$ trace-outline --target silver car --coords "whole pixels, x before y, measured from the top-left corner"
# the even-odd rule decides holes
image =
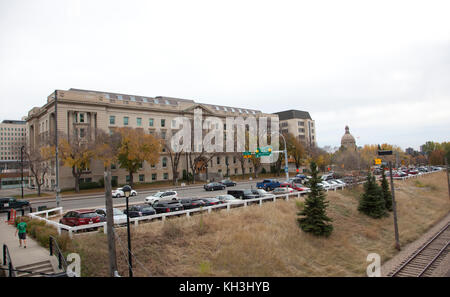
[[[126,223],[127,217],[127,216],[122,210],[115,208],[113,208],[113,216],[114,224],[117,224]],[[100,216],[100,220],[101,222],[105,222],[106,220],[106,215],[107,213],[106,208],[100,208],[95,210],[95,212]]]

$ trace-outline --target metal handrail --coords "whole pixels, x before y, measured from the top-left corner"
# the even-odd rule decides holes
[[[6,244],[3,244],[3,265],[7,266],[9,268],[7,268],[9,272],[8,275],[10,277],[15,277],[16,275],[9,252],[9,250]]]
[[[58,244],[56,239],[52,236],[49,236],[49,246],[50,256],[52,256],[54,255],[54,253],[58,260],[58,268],[63,270],[65,272],[67,271],[67,267],[68,265],[64,256]]]

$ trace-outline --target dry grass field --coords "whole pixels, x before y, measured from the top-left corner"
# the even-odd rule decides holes
[[[368,264],[365,259],[369,253],[379,253],[383,262],[397,254],[394,245],[393,216],[377,220],[357,212],[358,198],[362,190],[360,186],[355,189],[328,193],[327,198],[330,202],[327,214],[333,219],[334,230],[330,238],[318,238],[303,232],[296,223],[296,215],[301,204],[295,199],[264,203],[261,207],[257,205],[236,209],[195,216],[169,219],[164,222],[156,222],[132,227],[132,250],[140,263],[134,262],[134,275],[139,276],[350,276],[364,276]],[[414,179],[395,182],[401,246],[413,241],[446,215],[450,210],[445,172],[441,172]],[[108,256],[105,233],[88,234],[77,235],[71,248],[82,256],[82,276],[108,276]],[[117,253],[120,274],[125,276],[129,273],[125,259],[126,229],[122,228],[116,232],[120,235],[122,246],[117,242]]]

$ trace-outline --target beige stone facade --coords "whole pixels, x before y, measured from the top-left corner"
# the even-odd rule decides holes
[[[57,90],[57,118],[58,134],[71,135],[77,133],[81,137],[95,138],[95,129],[101,129],[107,132],[116,127],[123,127],[142,128],[145,132],[157,134],[163,138],[168,139],[176,131],[172,129],[172,120],[176,117],[184,116],[193,119],[194,109],[200,108],[203,113],[203,117],[212,116],[220,118],[246,116],[278,118],[275,114],[265,114],[260,111],[233,107],[197,103],[193,100],[165,97],[152,97],[75,89]],[[41,107],[36,107],[30,110],[26,119],[30,145],[33,146],[38,145],[54,135],[55,130],[55,92],[47,97],[47,103]],[[133,177],[134,182],[151,182],[172,179],[172,173],[170,159],[167,152],[161,152],[160,162],[153,167],[145,162],[140,170]],[[228,171],[230,176],[242,174],[240,162],[230,154],[224,153],[213,158],[208,169],[208,173],[218,173],[223,175],[227,173],[226,159],[228,158]],[[103,166],[99,161],[93,160],[90,167],[82,177],[83,181],[97,181],[103,178]],[[74,180],[71,173],[71,168],[60,166],[59,183],[61,189],[74,188]],[[117,165],[112,167],[112,177],[117,180],[119,184],[126,184],[128,180],[128,173]],[[55,184],[55,169],[47,178],[44,187],[51,190]],[[182,155],[178,168],[179,178],[186,167],[186,158]],[[245,173],[251,172],[251,164],[245,160]]]
[[[311,118],[308,112],[296,110],[289,110],[287,111],[279,112],[274,114],[279,115],[280,131],[282,133],[291,133],[297,138],[305,144],[305,147],[313,146],[317,146],[316,129],[315,121]]]

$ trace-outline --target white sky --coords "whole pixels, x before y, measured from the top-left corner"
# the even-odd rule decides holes
[[[168,96],[192,99],[200,102],[256,109],[268,112],[296,109],[309,111],[316,123],[319,146],[338,146],[346,124],[360,145],[389,142],[405,148],[411,146],[417,149],[428,140],[450,141],[450,1],[191,1],[170,1],[20,0],[0,0],[0,119],[19,119],[35,106],[42,106],[53,89],[79,88],[151,96]]]

